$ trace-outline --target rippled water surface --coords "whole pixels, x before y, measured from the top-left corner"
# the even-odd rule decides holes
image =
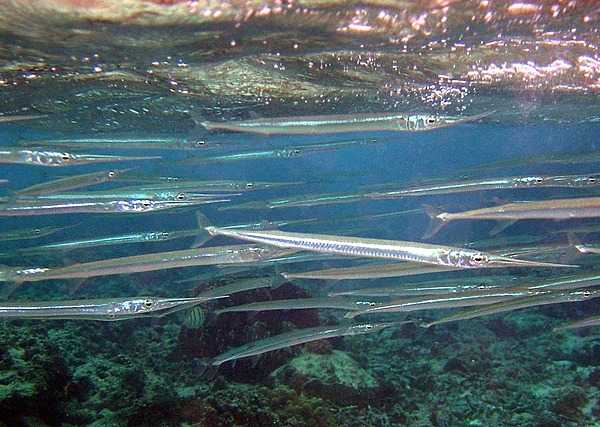
[[[221,309],[255,302],[315,298],[368,288],[404,288],[431,280],[449,287],[467,283],[484,286],[530,286],[570,277],[595,277],[597,255],[575,249],[598,242],[598,204],[586,218],[526,219],[497,232],[490,220],[453,221],[426,239],[432,210],[455,212],[494,207],[513,202],[595,197],[598,193],[600,109],[600,3],[593,1],[316,1],[0,0],[0,271],[2,304],[147,297],[192,298],[207,290],[244,283],[249,289],[163,317],[106,322],[91,320],[4,319],[0,327],[0,426],[92,425],[97,426],[336,426],[584,426],[599,425],[599,329],[552,330],[598,314],[594,282],[571,304],[551,304],[424,328],[425,324],[460,311],[457,307],[344,317],[345,310],[308,308],[255,312],[217,313]],[[535,261],[569,264],[580,268],[508,268],[464,270],[402,277],[346,280],[284,278],[285,274],[369,264],[376,271],[381,259],[321,256],[302,251],[297,259],[252,259],[234,264],[165,269],[163,254],[149,261],[145,270],[73,278],[62,277],[23,283],[14,276],[102,260],[173,251],[249,243],[221,236],[209,240],[202,228],[208,225],[396,240],[507,254]],[[382,321],[395,323],[381,331],[298,344],[210,367],[216,356],[246,344],[306,328],[369,325],[377,329]],[[51,193],[95,203],[121,201],[128,212],[95,211],[4,216],[7,208],[37,205]],[[336,115],[355,122],[393,114],[433,121],[471,119],[414,133],[415,121],[399,129],[365,127],[320,131],[317,124]],[[20,162],[2,160],[21,150],[56,151],[58,162],[69,155],[150,156],[154,159],[51,167],[35,165],[35,152]],[[231,129],[239,121],[315,121],[307,130],[268,135]],[[32,185],[112,170],[119,175],[92,186],[57,189],[59,181],[31,196],[21,192]],[[188,197],[197,192],[212,203],[134,214],[129,205]],[[440,191],[415,197],[392,197],[384,192],[453,184],[475,181],[476,191]],[[481,188],[484,181],[519,177],[533,184]],[[410,297],[389,295],[351,297],[373,305]],[[568,176],[570,185],[539,185],[538,180]],[[67,250],[46,245],[85,240],[89,244]],[[129,242],[88,241],[133,234]],[[262,279],[264,284],[253,289],[247,280]],[[167,234],[187,229],[183,239]],[[146,187],[162,184],[162,195]],[[203,181],[185,189],[185,180]]]

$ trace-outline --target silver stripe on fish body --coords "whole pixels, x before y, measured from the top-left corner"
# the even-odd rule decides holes
[[[205,227],[210,235],[221,235],[248,241],[270,245],[283,248],[291,248],[315,252],[358,257],[389,259],[439,265],[464,269],[471,268],[488,268],[514,266],[533,267],[573,267],[568,265],[531,261],[505,257],[474,250],[413,242],[326,235],[297,233],[263,230],[265,231],[232,230],[214,227]]]

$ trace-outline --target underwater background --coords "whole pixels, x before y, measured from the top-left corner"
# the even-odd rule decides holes
[[[0,152],[28,149],[121,156],[153,156],[159,159],[50,167],[0,160],[1,209],[14,203],[19,190],[44,182],[95,172],[128,169],[123,178],[72,191],[92,196],[145,182],[176,183],[183,181],[236,181],[236,189],[196,190],[226,201],[147,213],[0,216],[0,276],[17,268],[55,268],[106,259],[189,249],[205,234],[197,210],[215,226],[292,222],[276,228],[287,231],[430,243],[455,247],[502,248],[525,245],[551,247],[547,261],[580,265],[576,274],[595,274],[597,254],[571,254],[575,243],[595,244],[600,234],[597,218],[562,220],[523,220],[493,235],[494,221],[455,221],[425,240],[430,221],[424,206],[455,212],[524,201],[596,196],[598,188],[550,187],[480,191],[269,208],[269,201],[310,199],[320,195],[350,195],[460,181],[519,176],[597,176],[599,169],[600,99],[600,5],[593,1],[316,1],[0,0]],[[421,325],[454,313],[458,308],[368,315],[358,321],[344,318],[344,311],[317,308],[217,313],[219,309],[257,302],[309,298],[329,298],[331,293],[382,286],[400,287],[428,281],[532,284],[565,276],[562,268],[513,268],[464,270],[400,277],[354,280],[284,279],[281,274],[359,265],[364,259],[315,257],[293,262],[249,262],[236,266],[200,266],[94,277],[85,280],[61,279],[19,283],[3,281],[2,303],[139,297],[185,298],[250,279],[265,278],[273,285],[251,288],[167,316],[117,321],[0,319],[0,426],[600,426],[600,328],[553,329],[598,314],[598,300],[546,305],[427,327]],[[486,113],[481,119],[421,132],[377,130],[295,135],[265,135],[206,129],[202,124],[296,116],[358,115],[364,113],[466,117]],[[397,322],[379,332],[310,342],[224,363],[207,374],[206,361],[245,344],[299,329],[374,321]],[[71,250],[30,250],[47,244],[143,232],[169,232],[196,229],[182,239],[84,247]],[[171,141],[161,148],[133,145],[140,139]],[[205,247],[241,243],[219,235]],[[60,144],[102,137],[110,142],[81,142],[77,149]],[[18,238],[1,240],[3,234],[17,233]],[[33,114],[31,120],[10,119]]]

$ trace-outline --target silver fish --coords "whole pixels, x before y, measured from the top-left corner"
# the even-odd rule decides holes
[[[600,197],[587,197],[583,198],[557,199],[538,201],[531,201],[511,203],[498,206],[454,213],[440,212],[428,206],[426,211],[432,220],[432,225],[426,235],[429,237],[436,233],[443,225],[455,220],[493,220],[514,222],[519,220],[534,219],[542,219],[561,220],[579,218],[593,218],[600,217]]]
[[[360,311],[346,313],[345,318],[351,318],[368,314],[399,312],[408,312],[420,310],[442,309],[459,307],[485,305],[509,300],[536,292],[525,289],[492,289],[490,290],[480,290],[440,295],[427,295],[419,297],[407,298],[383,304]]]
[[[181,201],[128,200],[116,200],[100,202],[88,201],[50,201],[46,203],[12,204],[6,204],[0,205],[0,216],[31,216],[82,213],[142,213],[197,205],[202,204],[228,201],[228,199],[221,200],[217,199],[201,199],[203,200]]]
[[[76,154],[65,152],[23,150],[17,149],[7,150],[0,150],[0,163],[19,164],[52,167],[60,167],[98,163],[143,160],[161,159],[156,156],[148,157],[139,156],[135,157],[104,155],[80,154]]]
[[[583,328],[587,327],[591,327],[600,325],[600,316],[593,316],[586,318],[557,327],[553,329],[554,332],[558,332],[568,330]]]
[[[226,362],[257,355],[314,341],[344,336],[350,336],[371,333],[375,333],[392,326],[398,325],[400,322],[390,322],[386,323],[345,324],[330,326],[321,326],[317,327],[300,329],[252,342],[225,352],[217,356],[210,361],[210,365],[217,368],[222,364]]]
[[[366,307],[373,307],[379,305],[379,303],[368,301],[354,301],[346,298],[322,297],[320,298],[305,298],[276,300],[257,302],[235,306],[224,308],[216,311],[217,314],[236,312],[259,311],[287,310],[316,309],[335,309],[351,311],[355,311],[362,310]]]
[[[65,319],[111,321],[125,320],[141,317],[162,317],[180,310],[186,309],[210,300],[206,298],[168,298],[146,297],[137,297],[133,298],[92,299],[84,300],[52,301],[42,302],[0,302],[0,318],[9,319]]]
[[[200,124],[209,130],[224,130],[238,132],[245,132],[266,135],[282,134],[287,135],[317,135],[347,132],[400,131],[422,131],[446,127],[463,123],[476,121],[494,113],[486,112],[482,114],[461,117],[427,114],[395,113],[373,113],[309,116],[263,118],[259,119],[228,122],[221,122],[199,121]]]
[[[21,253],[35,253],[60,250],[65,251],[93,247],[127,244],[136,243],[162,242],[182,238],[195,236],[200,233],[204,232],[204,230],[191,229],[189,230],[157,231],[144,232],[110,236],[53,243],[32,247],[23,248],[18,251]]]
[[[231,230],[214,227],[205,227],[210,235],[221,235],[243,240],[270,245],[277,247],[356,257],[391,259],[401,261],[407,261],[465,269],[470,268],[485,268],[513,266],[518,267],[569,267],[566,265],[524,260],[495,255],[469,249],[413,242],[313,234],[295,233],[279,231],[263,231]]]
[[[47,115],[42,114],[34,115],[36,114],[32,114],[28,115],[4,115],[0,116],[0,123],[8,123],[20,121],[33,120],[47,117]]]
[[[50,194],[104,183],[112,181],[116,179],[124,173],[131,169],[125,169],[123,170],[112,170],[96,172],[66,177],[38,184],[16,191],[15,194],[23,196],[32,196],[46,194]]]
[[[555,304],[582,301],[600,297],[600,289],[587,289],[583,290],[577,289],[578,290],[557,291],[553,292],[545,291],[539,291],[539,293],[489,305],[465,311],[459,312],[432,322],[421,325],[427,327],[459,320],[466,320],[484,316],[512,311],[525,308],[551,304]]]
[[[93,137],[87,138],[53,139],[31,140],[21,140],[17,141],[17,145],[24,147],[58,147],[72,149],[70,148],[117,149],[136,149],[179,150],[202,150],[202,151],[224,145],[223,143],[219,143],[199,138],[175,137],[136,137],[117,136],[110,138],[95,138]]]
[[[228,284],[204,291],[198,294],[199,297],[211,298],[230,295],[251,290],[266,288],[275,288],[281,284],[281,280],[271,277],[259,277],[257,278],[250,278],[238,280]]]
[[[0,281],[8,281],[16,283],[56,279],[83,278],[121,274],[125,274],[197,266],[202,266],[220,264],[231,264],[255,261],[281,256],[293,251],[274,248],[267,248],[255,245],[234,245],[207,248],[179,250],[116,258],[77,264],[60,268],[12,268],[0,270]]]

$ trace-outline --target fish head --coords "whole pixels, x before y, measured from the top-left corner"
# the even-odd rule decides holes
[[[491,111],[480,114],[469,116],[456,116],[429,114],[424,114],[412,115],[408,117],[407,124],[409,130],[418,131],[422,131],[446,127],[463,123],[472,122],[487,117],[495,112]]]
[[[552,180],[548,177],[538,176],[525,176],[521,177],[517,177],[513,179],[513,183],[515,186],[522,187],[524,186],[529,187],[543,186],[543,185],[548,183]]]
[[[369,333],[375,333],[393,325],[393,322],[381,322],[377,323],[373,323],[357,324],[349,326],[349,330],[350,334],[348,335],[357,335]]]
[[[590,174],[592,175],[585,175],[573,178],[571,183],[575,186],[582,187],[586,187],[590,186],[591,187],[600,185],[600,175]]]
[[[30,159],[33,163],[45,166],[66,166],[73,163],[78,160],[78,156],[70,153],[64,152],[42,151],[31,151],[28,152]]]

